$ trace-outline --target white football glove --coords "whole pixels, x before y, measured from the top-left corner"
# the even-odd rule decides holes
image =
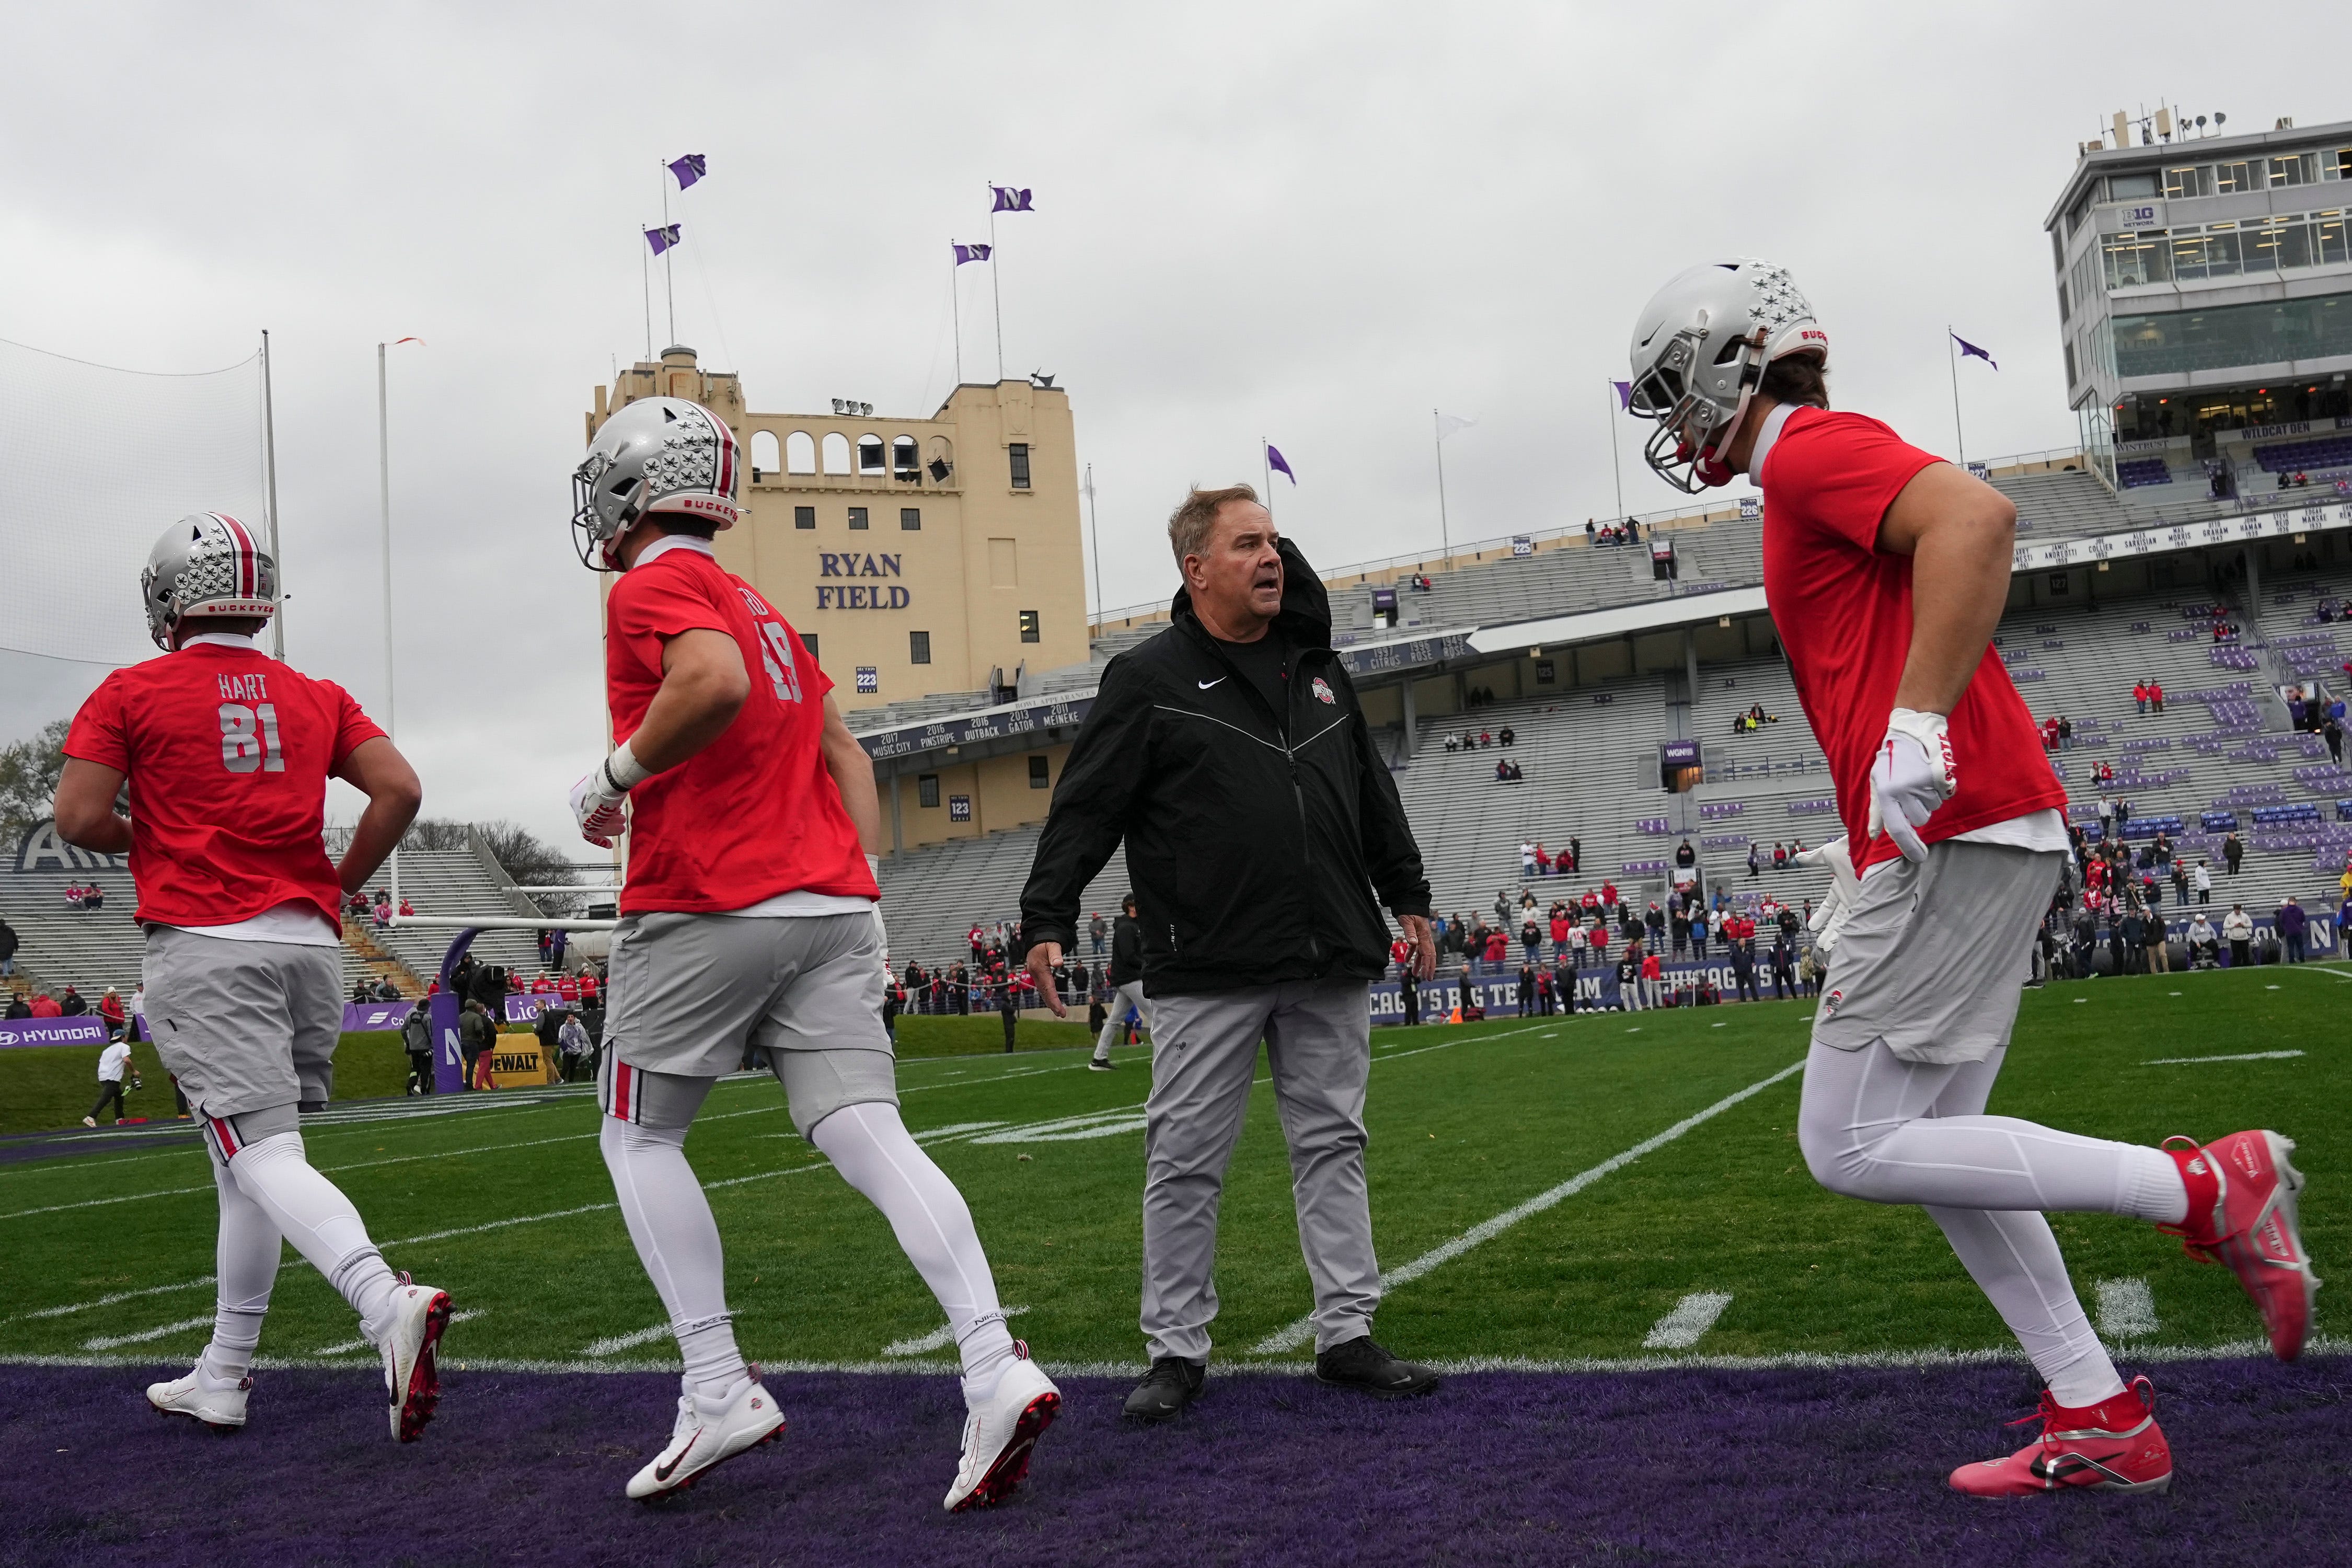
[[[1917,832],[1932,814],[1955,793],[1958,781],[1945,717],[1898,707],[1890,713],[1888,729],[1871,768],[1871,797],[1865,830],[1874,836],[1884,830],[1907,859],[1919,863],[1927,858],[1927,847]]]
[[[627,827],[625,799],[629,791],[652,774],[638,761],[625,742],[575,784],[570,794],[570,804],[584,841],[606,849]]]
[[[1809,927],[1817,951],[1825,955],[1832,951],[1859,896],[1860,883],[1851,858],[1847,839],[1843,837],[1795,856],[1797,864],[1827,867],[1832,873],[1832,885],[1811,918]]]

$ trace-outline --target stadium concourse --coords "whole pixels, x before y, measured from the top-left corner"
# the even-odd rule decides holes
[[[2163,824],[2175,853],[2210,861],[2214,923],[2237,901],[2260,923],[2291,896],[2330,930],[2352,825],[2352,784],[2315,732],[2295,733],[2280,689],[2316,682],[2339,694],[2352,635],[2332,630],[2352,583],[2339,536],[2314,522],[2309,542],[2278,540],[2279,565],[2248,578],[2233,546],[2163,560],[2122,593],[2077,565],[2073,597],[2054,597],[2024,573],[1996,642],[2035,719],[2067,717],[2074,736],[2052,760],[2070,790],[2070,816],[2096,837],[2101,795],[2127,804],[2136,850]],[[1772,868],[1774,847],[1814,846],[1840,833],[1822,753],[1777,652],[1637,673],[1417,719],[1409,748],[1395,723],[1381,737],[1424,855],[1439,913],[1475,919],[1532,891],[1540,909],[1612,881],[1636,911],[1665,897],[1675,848],[1687,837],[1710,892],[1748,913],[1768,898],[1801,910],[1827,888],[1825,871]],[[1468,634],[1479,628],[1751,586],[1761,581],[1758,521],[1722,509],[1644,518],[1633,545],[1593,546],[1580,530],[1458,554],[1450,572],[1390,563],[1330,574],[1336,643]],[[912,848],[884,859],[882,881],[895,962],[933,970],[969,958],[966,931],[1013,921],[1040,828],[1033,825]],[[2213,527],[2277,502],[2265,491],[2234,502],[2146,485],[2113,493],[2073,452],[1977,466],[2018,505],[2020,549],[2158,528]],[[1097,641],[1092,663],[1030,679],[1023,696],[1086,698],[1109,658],[1159,629],[1149,620],[1123,625]],[[939,695],[854,716],[862,735],[987,707],[986,692]],[[1681,795],[1661,791],[1658,743],[1685,735],[1704,747],[1705,781]],[[1573,876],[1524,876],[1521,846],[1559,849],[1580,840],[1583,867]],[[1127,883],[1117,855],[1087,889],[1082,914],[1114,914]],[[1671,542],[1679,576],[1660,581],[1643,541]],[[2131,689],[2152,679],[2168,694],[2160,714],[2139,711]],[[2165,881],[2161,911],[2179,935],[2190,917]],[[2232,827],[2245,851],[2242,872],[2229,875],[2221,846]],[[1448,737],[1496,737],[1507,730],[1515,742],[1447,751]],[[1382,589],[1398,603],[1394,628],[1375,622]],[[2326,527],[2343,527],[2343,504],[2328,493]],[[2218,645],[2210,631],[2217,612],[2237,632]],[[1734,722],[1754,707],[1771,721],[1749,729]],[[1517,780],[1497,781],[1501,760],[1517,764]],[[1751,843],[1766,868],[1748,873]],[[1517,974],[1517,944],[1500,973]]]

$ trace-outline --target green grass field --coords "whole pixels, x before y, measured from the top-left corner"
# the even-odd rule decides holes
[[[1369,1112],[1373,1210],[1382,1265],[1393,1271],[1747,1089],[1747,1097],[1391,1290],[1378,1331],[1399,1352],[1443,1360],[1633,1358],[1653,1324],[1686,1293],[1728,1292],[1731,1303],[1689,1356],[1913,1354],[2006,1348],[2009,1339],[1925,1215],[1826,1194],[1803,1169],[1792,1131],[1811,1003],[1377,1031]],[[657,1300],[631,1251],[595,1144],[595,1110],[583,1091],[393,1106],[307,1129],[311,1160],[352,1194],[394,1266],[448,1289],[469,1318],[450,1331],[450,1360],[658,1366],[673,1354]],[[1994,1110],[2139,1142],[2268,1124],[2300,1141],[2306,1236],[2323,1278],[2346,1254],[2352,1135],[2341,1113],[2352,1079],[2334,1037],[2352,972],[2316,967],[2065,984],[2027,994]],[[1087,1073],[1081,1050],[924,1057],[913,1039],[899,1075],[907,1121],[970,1199],[1018,1332],[1050,1363],[1140,1363],[1137,1313],[1145,1049],[1122,1050],[1118,1073]],[[114,1150],[0,1167],[0,1275],[10,1286],[0,1356],[168,1361],[194,1355],[210,1321],[214,1200],[204,1153],[191,1146],[142,1154]],[[939,1313],[879,1217],[794,1132],[772,1082],[742,1077],[716,1089],[688,1145],[730,1246],[730,1299],[747,1352],[766,1363],[898,1363],[885,1352],[940,1328]],[[1296,1361],[1281,1331],[1309,1309],[1279,1130],[1262,1084],[1228,1180],[1219,1259],[1221,1356]],[[2062,1215],[2055,1222],[2086,1304],[2098,1279],[2146,1279],[2159,1323],[2140,1346],[2173,1352],[2249,1342],[2259,1323],[2227,1271],[2192,1262],[2148,1226],[2107,1216]],[[357,1331],[342,1302],[289,1253],[262,1351],[284,1362],[349,1359]],[[2293,1058],[2174,1064],[2165,1059],[2293,1050]]]

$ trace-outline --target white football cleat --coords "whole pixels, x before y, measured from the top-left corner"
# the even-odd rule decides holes
[[[1009,1497],[1026,1477],[1035,1442],[1058,1416],[1062,1398],[1056,1386],[1030,1358],[1025,1342],[1014,1341],[1015,1359],[1005,1367],[994,1392],[983,1405],[969,1414],[964,1430],[961,1462],[954,1483],[943,1502],[947,1510],[953,1512],[991,1506]]]
[[[149,1402],[159,1413],[189,1416],[217,1432],[226,1433],[241,1429],[247,1421],[247,1400],[253,1383],[249,1373],[232,1382],[216,1381],[205,1373],[201,1361],[188,1374],[173,1381],[151,1384],[145,1392]]]
[[[397,1442],[415,1442],[433,1415],[439,1396],[436,1346],[452,1316],[448,1294],[434,1288],[416,1285],[404,1271],[394,1297],[393,1324],[378,1346],[384,1362],[391,1434]]]
[[[681,1393],[671,1440],[659,1455],[634,1476],[625,1489],[628,1498],[646,1500],[689,1489],[702,1473],[730,1458],[781,1438],[787,1424],[754,1367],[723,1397],[713,1401]]]

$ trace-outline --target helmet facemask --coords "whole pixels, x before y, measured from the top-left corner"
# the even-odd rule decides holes
[[[1644,461],[1668,483],[1691,495],[1736,478],[1727,456],[1769,364],[1776,355],[1804,352],[1827,357],[1827,340],[1786,270],[1769,262],[1744,259],[1692,268],[1668,283],[1643,310],[1633,345],[1627,408],[1633,416],[1656,421],[1658,427],[1643,447]]]

